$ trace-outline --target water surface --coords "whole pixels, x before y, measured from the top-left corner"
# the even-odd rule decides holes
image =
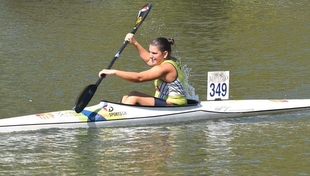
[[[309,127],[309,112],[301,111],[292,113],[210,121],[152,126],[142,126],[127,128],[69,129],[51,129],[18,133],[0,134],[1,146],[0,175],[187,175],[310,175]],[[137,39],[146,47],[152,39],[158,36],[171,37],[175,38],[174,54],[181,58],[183,64],[191,68],[190,82],[194,87],[201,100],[206,100],[206,81],[208,71],[230,71],[230,99],[276,99],[309,98],[310,33],[309,2],[305,0],[297,1],[245,1],[239,0],[213,1],[153,1],[153,9],[136,34]],[[68,109],[72,108],[78,94],[86,85],[94,83],[98,78],[96,73],[108,65],[121,45],[126,34],[132,30],[137,12],[146,1],[104,1],[94,0],[42,1],[0,0],[0,91],[1,95],[0,108],[0,118],[7,118],[15,116]],[[137,90],[153,94],[153,83],[133,84],[111,76],[102,82],[90,104],[96,104],[101,99],[116,101],[131,90]],[[135,49],[128,45],[112,68],[134,71],[140,71],[147,68],[138,57]]]

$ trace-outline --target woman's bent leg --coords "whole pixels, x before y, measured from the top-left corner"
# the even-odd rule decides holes
[[[155,101],[153,96],[148,95],[137,91],[132,91],[134,92],[130,92],[130,94],[126,96],[123,96],[122,101],[123,104],[129,104],[133,105],[137,104],[147,106],[153,106],[155,105]]]

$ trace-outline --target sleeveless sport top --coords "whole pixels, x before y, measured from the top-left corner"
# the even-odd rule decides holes
[[[177,72],[177,77],[174,81],[170,82],[164,82],[164,81],[160,79],[156,79],[154,82],[155,88],[155,97],[157,98],[164,99],[169,104],[182,105],[187,104],[187,102],[184,87],[185,89],[185,82],[184,75],[178,63],[172,60],[165,60],[162,64],[168,63],[172,64],[175,68]]]

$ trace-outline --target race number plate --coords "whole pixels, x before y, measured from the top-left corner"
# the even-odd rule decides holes
[[[208,72],[207,96],[207,100],[218,100],[229,99],[229,71],[217,71],[215,72]]]

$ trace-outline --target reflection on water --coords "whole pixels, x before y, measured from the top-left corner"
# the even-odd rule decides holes
[[[211,163],[224,161],[226,157],[222,160],[217,158],[216,155],[225,156],[229,151],[226,141],[230,141],[228,125],[222,122],[218,123],[213,123],[205,125],[208,130],[201,129],[201,125],[187,126],[146,127],[111,129],[100,129],[54,130],[43,130],[36,132],[31,132],[26,135],[14,134],[0,136],[3,140],[7,138],[3,144],[6,148],[0,148],[3,152],[3,157],[0,161],[1,165],[1,170],[8,171],[3,173],[31,174],[38,173],[38,169],[47,174],[60,174],[69,173],[92,174],[97,173],[108,174],[112,173],[121,174],[131,174],[148,175],[169,173],[174,174],[181,173],[175,171],[182,170],[188,174],[201,172],[202,174],[213,173],[223,173],[217,166]],[[9,168],[14,168],[20,172],[13,171]],[[91,169],[82,169],[86,167]]]
[[[0,134],[1,146],[0,175],[156,175],[254,175],[309,175],[309,112],[304,112],[294,113],[182,124],[128,128],[86,129],[62,130],[58,129],[44,130],[22,133]],[[206,79],[208,71],[230,71],[230,99],[285,98],[309,98],[310,37],[309,4],[307,0],[296,1],[248,1],[240,0],[218,1],[214,0],[206,1],[170,1],[154,2],[152,11],[139,30],[136,36],[145,47],[156,36],[174,37],[176,43],[174,50],[184,64],[191,68],[190,80],[201,100],[206,100]],[[132,30],[137,11],[146,2],[81,0],[75,1],[40,1],[0,0],[0,88],[1,99],[0,104],[1,118],[72,108],[76,97],[83,87],[96,81],[98,71],[106,67],[123,41],[124,35]],[[120,95],[136,90],[152,94],[153,88],[151,83],[133,84],[114,78],[106,78],[101,84],[91,104],[96,104],[100,98],[118,102]],[[127,47],[112,68],[136,71],[146,69],[132,46]]]
[[[282,175],[288,173],[294,174],[308,173],[310,140],[306,134],[309,132],[308,118],[304,118],[306,114],[300,114],[298,119],[279,120],[269,120],[259,117],[252,117],[244,119],[233,119],[174,125],[167,125],[159,127],[151,126],[127,128],[87,129],[79,129],[61,130],[55,129],[35,131],[24,134],[15,133],[9,134],[4,134],[0,136],[2,143],[0,147],[2,154],[0,161],[1,174],[42,175],[40,174],[65,175],[69,174],[78,175],[91,175],[98,174],[109,175],[113,174],[126,175],[178,175],[182,174],[191,175],[238,175],[264,174],[269,173]],[[287,165],[284,169],[282,165]]]

